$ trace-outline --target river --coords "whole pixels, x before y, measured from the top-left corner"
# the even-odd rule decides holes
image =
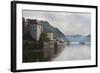
[[[74,44],[70,44],[72,45],[67,46],[64,48],[63,49],[56,57],[51,60],[54,61],[60,61],[73,60],[86,60],[91,59],[91,49],[90,45],[84,45],[76,44],[78,45]]]

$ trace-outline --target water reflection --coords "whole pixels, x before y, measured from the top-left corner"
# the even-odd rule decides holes
[[[59,55],[52,60],[55,61],[60,61],[73,60],[86,60],[91,59],[91,50],[90,45],[84,45],[76,44],[78,45],[74,44],[70,44],[72,45],[67,46],[64,48],[63,48],[62,52],[58,54]]]

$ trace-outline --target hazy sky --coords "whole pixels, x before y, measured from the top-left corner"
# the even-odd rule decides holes
[[[23,10],[23,16],[26,20],[27,18],[34,19],[43,20],[47,21],[53,26],[57,28],[61,31],[66,35],[77,34],[85,35],[90,34],[91,30],[91,14],[89,13],[76,13],[72,12],[74,13],[70,12],[55,12],[45,11],[41,11],[27,10]]]

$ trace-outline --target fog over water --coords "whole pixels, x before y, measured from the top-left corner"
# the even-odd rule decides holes
[[[91,50],[90,45],[71,45],[67,46],[63,49],[61,53],[59,53],[57,57],[52,60],[53,61],[60,61],[73,60],[87,60],[91,59]]]

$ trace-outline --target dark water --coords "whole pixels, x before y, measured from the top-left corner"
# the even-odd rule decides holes
[[[74,44],[70,44],[72,45],[67,46],[64,48],[63,48],[62,52],[58,54],[58,56],[51,60],[54,61],[60,61],[73,60],[86,60],[91,59],[91,49],[90,45],[84,45],[76,44],[78,45]]]

